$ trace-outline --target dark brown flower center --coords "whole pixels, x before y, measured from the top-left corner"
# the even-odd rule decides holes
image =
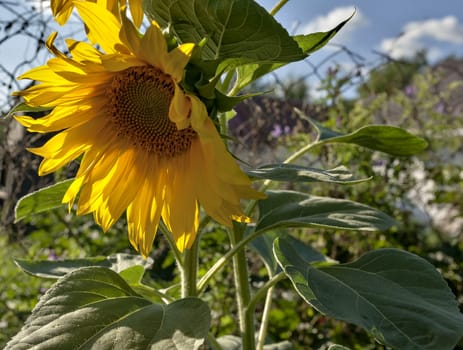
[[[161,157],[170,158],[185,152],[190,148],[191,142],[198,134],[190,127],[181,130],[177,129],[176,124],[169,119],[169,110],[175,89],[175,85],[171,78],[155,67],[147,66],[138,66],[129,68],[116,74],[113,79],[107,91],[109,101],[108,110],[118,136],[126,138],[133,146],[140,147]]]

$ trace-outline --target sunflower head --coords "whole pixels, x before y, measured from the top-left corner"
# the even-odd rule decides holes
[[[182,87],[184,73],[195,44],[182,44],[169,51],[160,27],[153,21],[142,35],[122,10],[120,18],[98,4],[87,2],[74,2],[76,7],[90,32],[89,40],[104,51],[98,50],[88,43],[71,40],[66,40],[71,57],[62,54],[53,44],[56,34],[51,36],[47,44],[54,57],[44,66],[33,69],[20,77],[36,80],[39,84],[18,93],[30,106],[45,106],[54,108],[49,115],[38,119],[20,115],[17,120],[33,132],[58,132],[46,144],[30,151],[43,157],[39,170],[40,175],[50,173],[81,156],[79,171],[62,200],[71,208],[76,202],[78,214],[93,213],[96,222],[106,231],[126,211],[130,243],[146,257],[149,253],[161,218],[172,234],[179,250],[188,249],[194,241],[198,229],[201,204],[207,214],[224,225],[231,226],[233,220],[248,221],[239,204],[242,198],[262,198],[262,194],[254,191],[248,178],[239,168],[225,146],[200,99]]]

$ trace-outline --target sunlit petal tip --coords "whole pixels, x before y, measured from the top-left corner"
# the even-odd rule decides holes
[[[182,52],[183,52],[183,54],[189,57],[191,57],[192,53],[194,49],[195,45],[194,43],[186,43],[177,47],[178,50]]]
[[[161,27],[160,26],[157,22],[158,21],[152,20],[151,19],[150,23],[152,26],[156,28],[160,31],[161,31]]]
[[[252,222],[251,218],[248,217],[244,215],[232,215],[232,220],[242,223],[250,223]]]

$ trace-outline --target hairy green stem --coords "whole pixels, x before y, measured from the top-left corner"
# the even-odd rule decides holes
[[[275,14],[290,0],[280,0],[273,8],[270,12],[271,15],[273,16],[277,15]]]
[[[237,250],[233,257],[233,270],[235,282],[238,307],[238,313],[240,324],[240,329],[242,340],[242,345],[243,349],[255,349],[255,337],[254,312],[248,312],[248,305],[251,299],[251,289],[244,246],[241,249]],[[246,225],[234,223],[233,227],[233,231],[230,232],[230,240],[233,248],[238,244],[236,243],[243,241],[244,236],[244,232]]]
[[[251,234],[242,238],[239,242],[236,242],[226,254],[216,261],[212,267],[208,270],[200,280],[197,287],[198,293],[200,293],[204,290],[208,283],[211,278],[226,265],[233,256],[249,242],[255,238],[259,235],[263,233],[263,231],[258,231]]]
[[[199,244],[200,238],[199,233],[192,245],[190,249],[186,249],[184,253],[184,265],[181,271],[181,297],[185,298],[189,296],[197,296],[197,276],[198,268],[199,248]]]
[[[265,295],[265,299],[264,308],[262,315],[261,324],[258,336],[256,350],[262,350],[264,345],[267,332],[269,318],[274,286],[280,281],[286,278],[286,276],[282,271],[280,273],[274,276],[261,287],[253,297],[248,305],[248,312],[255,312],[256,305],[259,300]]]

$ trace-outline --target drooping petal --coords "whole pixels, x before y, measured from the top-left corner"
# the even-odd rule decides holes
[[[127,218],[129,238],[131,245],[145,257],[147,257],[152,247],[159,223],[164,199],[163,184],[165,180],[165,172],[160,169],[157,171],[151,165],[152,171],[149,171],[153,178],[146,177],[142,183],[139,194],[127,208]]]
[[[169,161],[168,173],[169,175],[169,184],[166,188],[165,202],[162,213],[163,219],[173,236],[179,251],[190,248],[196,236],[199,224],[199,209],[196,196],[195,185],[191,180],[190,173],[189,156],[185,154]]]
[[[71,0],[51,0],[51,7],[52,13],[56,20],[60,25],[64,25],[67,21],[69,18],[71,14],[73,9],[73,5]]]
[[[130,10],[132,17],[134,23],[137,28],[140,27],[141,24],[143,20],[144,14],[142,7],[142,0],[129,0],[129,4]]]
[[[152,21],[150,25],[141,39],[140,44],[139,50],[140,51],[136,52],[137,57],[140,57],[153,66],[158,68],[167,73],[165,66],[167,61],[167,45],[161,30],[156,22]]]
[[[173,98],[172,99],[169,110],[169,119],[176,124],[177,128],[180,130],[184,129],[190,126],[190,121],[189,116],[192,109],[190,100],[180,88],[180,87],[176,86]]]

